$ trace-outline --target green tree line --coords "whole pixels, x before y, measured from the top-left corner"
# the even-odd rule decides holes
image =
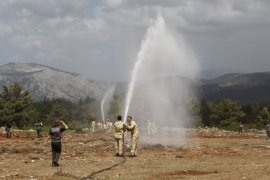
[[[90,124],[92,121],[97,119],[97,115],[91,112],[97,112],[96,100],[91,98],[87,98],[78,102],[74,102],[64,99],[48,99],[46,98],[40,101],[34,101],[29,92],[29,91],[24,88],[17,82],[11,84],[3,86],[0,95],[0,125],[4,126],[8,121],[18,128],[34,128],[34,125],[37,120],[41,120],[45,125],[50,126],[51,122],[56,119],[63,119],[70,124],[71,128],[77,128],[84,127]]]
[[[41,120],[45,125],[49,126],[54,119],[62,119],[69,123],[70,127],[75,129],[77,128],[89,126],[92,121],[100,119],[100,104],[94,98],[88,98],[75,102],[64,99],[48,99],[46,98],[40,101],[34,101],[29,91],[22,87],[17,81],[8,85],[4,85],[0,94],[0,125],[3,126],[8,121],[18,128],[34,128],[34,125],[37,120]],[[270,118],[269,108],[270,110],[270,104],[243,104],[238,101],[226,99],[216,102],[212,102],[204,100],[199,101],[192,100],[188,106],[189,111],[193,114],[194,123],[198,126],[218,127],[228,129],[236,129],[241,121],[249,128],[263,128],[269,122]],[[114,100],[113,100],[108,113],[111,120],[118,115],[123,105],[123,96],[114,96]]]
[[[202,125],[206,126],[213,127],[213,126],[227,129],[233,129],[237,128],[240,122],[244,123],[247,128],[265,128],[266,124],[270,123],[270,114],[269,112],[270,104],[243,104],[235,100],[225,99],[217,102],[212,102],[204,100],[200,101],[200,109],[199,113],[201,120]]]

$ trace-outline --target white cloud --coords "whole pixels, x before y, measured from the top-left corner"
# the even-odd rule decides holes
[[[12,28],[9,26],[5,24],[0,24],[0,37],[4,37],[12,34]]]
[[[78,1],[70,0],[7,0],[0,2],[0,42],[1,52],[0,63],[7,63],[15,58],[24,61],[29,61],[62,67],[68,70],[83,73],[89,77],[107,79],[126,79],[133,63],[145,31],[152,21],[159,13],[163,15],[166,22],[171,30],[182,35],[202,60],[206,67],[228,66],[229,68],[239,64],[241,68],[259,70],[270,69],[270,64],[267,60],[270,52],[264,47],[270,45],[269,33],[270,29],[270,2],[265,0],[191,0],[187,1],[181,0],[102,0],[82,0]],[[257,65],[252,61],[253,57],[257,59]],[[251,54],[254,50],[260,52]]]
[[[105,4],[106,5],[110,7],[116,7],[122,4],[124,0],[103,0]]]

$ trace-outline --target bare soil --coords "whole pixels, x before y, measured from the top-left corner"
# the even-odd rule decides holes
[[[187,135],[187,139],[185,144],[181,146],[164,146],[160,144],[149,145],[140,143],[139,147],[138,156],[134,158],[128,157],[130,149],[126,148],[126,152],[124,157],[118,157],[114,156],[114,144],[113,135],[100,132],[79,134],[71,132],[65,132],[63,139],[63,149],[60,162],[61,166],[57,168],[51,166],[51,154],[50,143],[43,147],[44,138],[38,139],[35,136],[35,132],[22,132],[18,133],[10,139],[6,139],[5,136],[0,135],[0,179],[105,179],[190,179],[227,179],[269,179],[270,171],[270,142],[263,137],[251,133],[240,135],[236,133],[222,134],[217,136],[212,133],[201,133],[194,130]],[[154,138],[158,138],[157,134]]]

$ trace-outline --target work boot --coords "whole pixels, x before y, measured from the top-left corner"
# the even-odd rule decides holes
[[[58,167],[59,166],[58,162],[54,161],[53,160],[52,167]]]
[[[116,153],[115,157],[116,155],[118,158],[119,154],[120,153]]]

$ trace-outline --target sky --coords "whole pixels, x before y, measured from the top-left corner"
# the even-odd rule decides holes
[[[197,57],[201,70],[210,69],[224,69],[247,72],[264,71],[270,71],[270,0],[264,0],[137,0],[0,0],[0,65],[12,62],[31,62],[55,67],[67,71],[80,73],[89,79],[122,81],[130,78],[130,74],[146,30],[160,13],[171,30],[185,38],[185,41]]]

